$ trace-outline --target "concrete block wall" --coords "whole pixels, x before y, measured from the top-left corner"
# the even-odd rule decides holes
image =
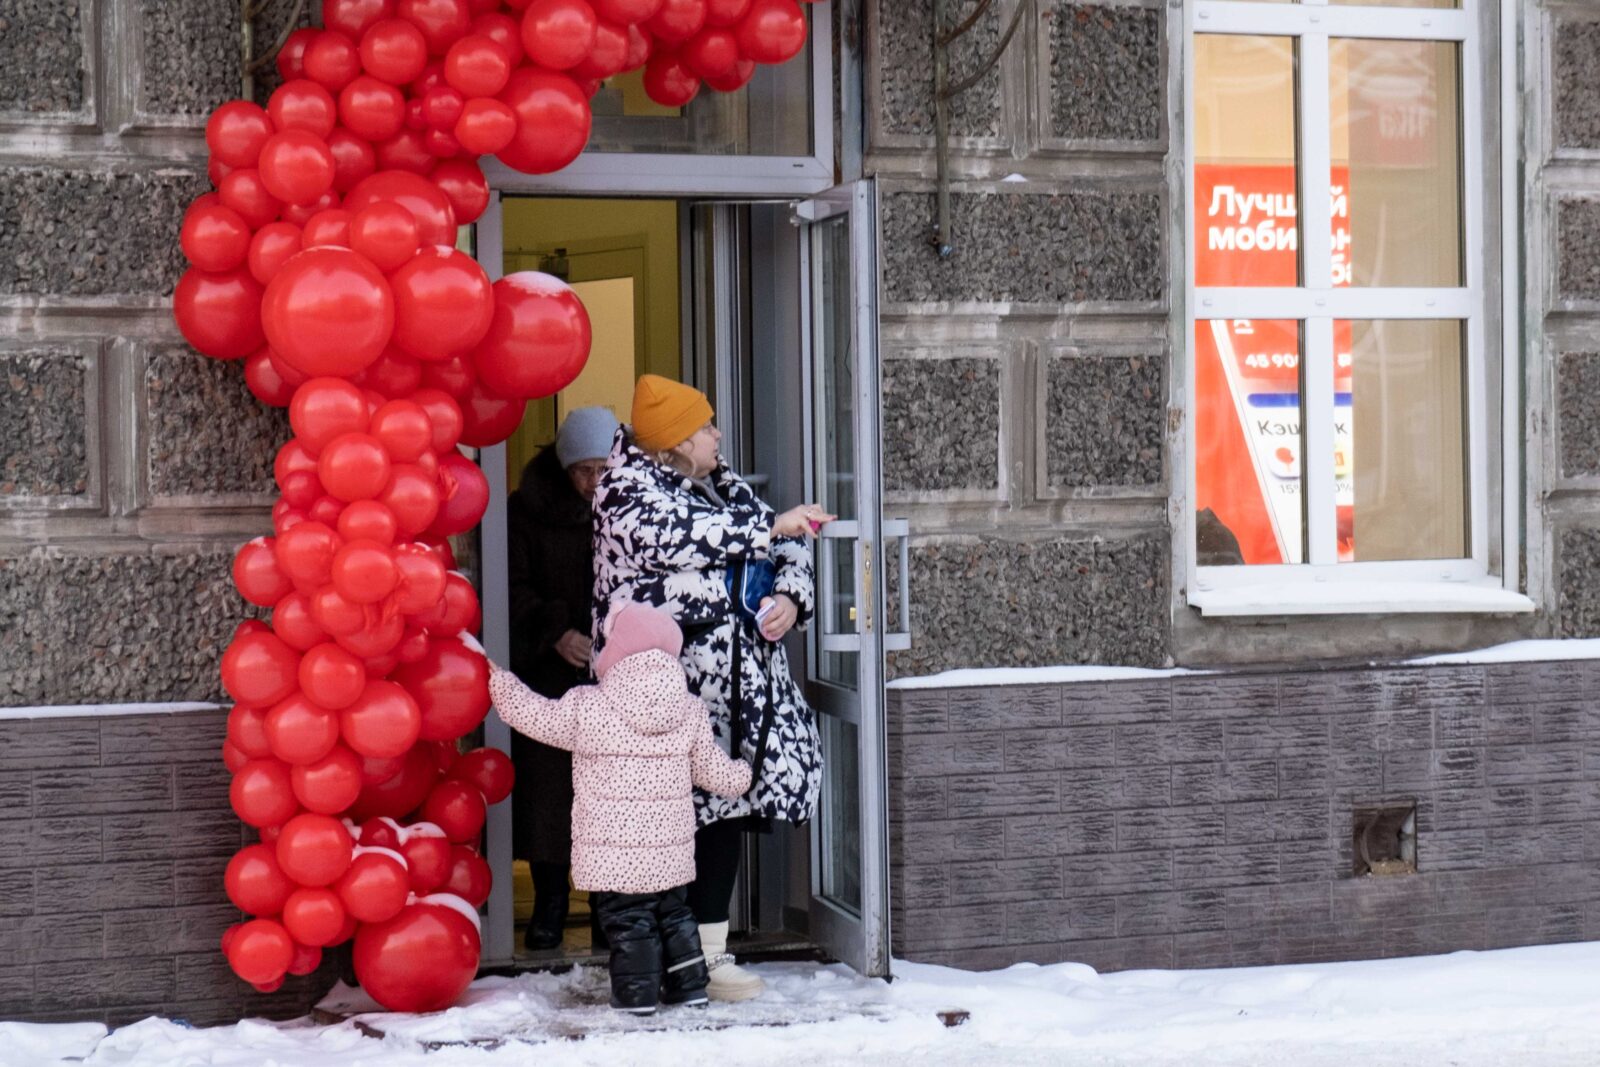
[[[1600,663],[1576,662],[1181,676],[1148,680],[971,689],[896,689],[889,699],[892,932],[896,957],[981,969],[1073,959],[1103,969],[1234,966],[1398,956],[1592,939],[1600,935],[1600,720],[1593,703]],[[1352,839],[1356,808],[1416,804],[1417,874],[1355,878]]]

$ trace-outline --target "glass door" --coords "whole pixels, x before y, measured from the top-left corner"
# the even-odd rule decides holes
[[[878,421],[876,195],[871,179],[844,185],[796,206],[795,221],[801,228],[802,278],[805,286],[804,347],[806,369],[808,495],[839,518],[821,529],[816,543],[817,613],[808,637],[807,696],[818,713],[825,768],[822,794],[812,832],[810,919],[813,939],[832,955],[868,976],[888,976],[890,959],[883,701],[884,603]]]

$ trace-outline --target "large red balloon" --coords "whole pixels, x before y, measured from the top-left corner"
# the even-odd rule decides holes
[[[476,841],[482,830],[486,817],[486,808],[483,796],[474,784],[466,781],[448,778],[436,784],[421,807],[420,818],[439,826],[453,843],[464,844]]]
[[[500,97],[516,114],[517,128],[512,141],[499,151],[498,158],[512,168],[527,173],[548,173],[562,169],[576,159],[588,142],[593,119],[587,96],[573,79],[561,73],[523,66],[514,71]]]
[[[197,268],[211,272],[229,271],[244,263],[249,250],[252,237],[250,227],[239,214],[219,201],[191,207],[185,215],[180,231],[180,246],[185,256]]]
[[[490,197],[489,185],[478,164],[474,160],[452,159],[441,162],[435,168],[429,178],[448,196],[458,223],[464,225],[476,221],[487,207]]]
[[[317,645],[303,655],[298,672],[298,679],[301,691],[319,707],[336,711],[349,705],[360,696],[367,683],[365,671],[359,659],[330,642]],[[335,557],[333,572],[336,589],[339,557],[351,547],[347,544]]]
[[[311,812],[327,815],[333,815],[343,811],[355,803],[362,789],[362,763],[360,757],[344,745],[335,745],[323,759],[308,764],[296,765],[291,768],[291,781],[293,792],[301,804]]]
[[[331,579],[335,588],[345,599],[358,604],[372,604],[382,600],[393,591],[399,580],[399,573],[395,563],[393,551],[387,546],[371,540],[355,540],[344,545],[335,556],[331,572]]]
[[[232,571],[235,584],[245,599],[259,606],[272,607],[293,591],[293,582],[279,567],[275,552],[275,540],[271,538],[257,538],[243,545],[236,554]]]
[[[380,443],[370,435],[363,433],[346,433],[329,442],[322,450],[318,462],[318,475],[330,494],[339,500],[347,502],[378,497],[389,483],[392,462]]]
[[[469,446],[479,448],[490,446],[507,440],[520,426],[525,412],[527,401],[521,398],[508,399],[492,392],[476,381],[461,401],[464,423],[461,442]]]
[[[223,272],[207,272],[196,267],[186,271],[177,284],[173,297],[173,313],[182,334],[193,347],[205,355],[220,359],[241,359],[258,350],[264,342],[261,314],[262,288],[247,270],[239,267]]]
[[[482,940],[475,924],[461,912],[444,905],[420,902],[409,905],[386,922],[365,924],[356,933],[353,956],[355,973],[364,990],[389,1011],[416,1012],[438,1011],[453,1005],[469,986],[477,972]]]
[[[237,168],[254,167],[263,146],[275,129],[265,110],[254,103],[242,100],[232,100],[218,107],[206,121],[205,138],[208,149],[213,157],[228,167]]]
[[[441,537],[462,533],[478,525],[487,509],[489,494],[487,480],[482,470],[472,461],[458,452],[450,452],[440,458],[441,505],[438,514],[428,532]]]
[[[489,707],[488,670],[484,657],[467,649],[457,638],[445,638],[432,641],[428,653],[418,662],[399,666],[393,676],[415,699],[422,715],[420,736],[425,740],[448,740],[464,736],[480,723]]]
[[[350,867],[336,884],[338,894],[348,913],[361,922],[383,922],[395,916],[404,906],[411,890],[408,872],[402,862],[382,852],[364,851],[355,855]]]
[[[411,695],[400,684],[385,680],[375,680],[368,683],[360,697],[340,713],[340,729],[346,744],[361,756],[374,759],[394,758],[408,752],[420,737],[421,713]]]
[[[362,391],[342,378],[318,377],[308,381],[297,390],[289,409],[290,426],[308,455],[317,456],[327,444],[343,434],[364,432],[368,429],[369,415]]]
[[[230,805],[242,821],[254,827],[272,827],[282,825],[299,811],[299,804],[293,793],[289,764],[269,757],[249,761],[234,776],[230,784]]]
[[[325,886],[337,880],[349,866],[353,850],[353,840],[343,824],[327,814],[303,813],[292,818],[283,826],[276,844],[277,859],[285,874],[303,886]]]
[[[338,894],[331,889],[301,887],[292,893],[283,906],[281,921],[298,944],[319,947],[333,944],[346,923],[345,907]]]
[[[274,849],[266,844],[252,844],[244,847],[231,858],[224,872],[224,885],[227,898],[240,910],[252,915],[271,916],[279,913],[295,889],[295,883],[283,873],[277,861]]]
[[[387,282],[370,262],[350,250],[328,247],[306,249],[284,265],[266,289],[261,312],[266,335],[276,353],[295,368],[309,375],[349,376],[372,363],[383,351],[393,330],[394,304]]]
[[[259,985],[266,985],[281,980],[293,959],[294,942],[280,923],[270,919],[254,919],[238,928],[229,942],[227,956],[230,966],[241,979]]]
[[[457,224],[449,200],[439,188],[425,177],[404,171],[387,170],[375,173],[358,184],[345,199],[343,207],[354,214],[379,201],[393,201],[411,212],[417,224],[419,241],[423,245],[455,245]]]
[[[535,398],[550,396],[572,382],[582,370],[589,353],[592,335],[589,318],[575,291],[559,278],[536,272],[519,272],[502,278],[494,284],[494,312],[491,325],[474,353],[474,363],[480,379],[492,392],[508,397]]]
[[[265,729],[274,756],[292,766],[317,762],[327,756],[339,739],[339,723],[337,713],[316,704],[303,693],[296,693],[275,705],[267,715]]]
[[[585,0],[533,0],[527,6],[522,17],[520,31],[523,47],[534,64],[550,70],[563,70],[572,67],[588,55],[595,43],[597,20],[594,10]]]
[[[469,782],[477,788],[488,805],[500,803],[511,793],[515,775],[514,767],[509,756],[495,748],[483,747],[468,751],[460,756],[445,773],[447,778]]]
[[[378,816],[387,816],[398,819],[410,814],[425,800],[438,776],[437,769],[432,758],[423,746],[414,746],[406,752],[401,770],[387,779],[374,783],[365,783],[357,803],[348,812],[349,817],[359,821]]]
[[[296,676],[300,655],[264,627],[262,631],[237,635],[223,654],[221,666],[222,681],[229,694],[239,703],[260,707],[276,703],[294,691],[297,684]]]
[[[402,128],[405,117],[405,97],[394,85],[369,75],[364,75],[356,78],[343,88],[339,100],[339,113],[344,125],[359,136],[369,141],[382,141],[394,136]]]
[[[807,33],[805,16],[796,0],[752,0],[747,12],[739,24],[736,31],[740,50],[744,56],[759,63],[776,64],[785,62],[799,52],[805,43]]]
[[[395,304],[394,344],[422,360],[440,359],[472,349],[485,336],[495,311],[491,286],[482,268],[472,259],[456,249],[438,246],[421,250],[389,277]]]

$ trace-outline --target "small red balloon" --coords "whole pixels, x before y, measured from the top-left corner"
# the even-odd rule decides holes
[[[740,52],[746,57],[758,63],[779,64],[788,61],[804,47],[807,31],[805,15],[796,0],[751,0],[748,11],[739,23],[736,31]]]
[[[594,44],[585,56],[568,71],[576,79],[605,79],[623,71],[630,48],[630,37],[627,27],[600,18],[597,22]]]
[[[445,594],[447,586],[447,572],[443,563],[426,546],[411,544],[396,548],[395,561],[401,577],[396,592],[396,606],[403,614],[416,614],[434,609]]]
[[[461,401],[464,423],[461,442],[472,447],[481,448],[498,444],[510,438],[520,425],[525,413],[527,401],[521,398],[505,398],[489,390],[481,383],[475,382]]]
[[[275,542],[270,538],[257,538],[241,547],[235,555],[232,572],[235,585],[246,600],[260,606],[271,607],[293,590],[293,582],[278,566],[274,550]]]
[[[302,887],[297,889],[289,896],[282,909],[282,922],[296,942],[305,946],[319,947],[332,944],[344,926],[346,914],[345,907],[338,894],[331,889]]]
[[[442,162],[436,166],[430,177],[449,199],[457,222],[463,226],[476,221],[487,207],[490,199],[490,187],[478,164],[475,160],[452,159]]]
[[[266,709],[240,704],[230,708],[227,725],[227,740],[248,758],[259,758],[271,755],[271,746],[265,730]]]
[[[398,464],[393,467],[391,481],[378,500],[394,514],[400,533],[413,537],[426,531],[438,516],[441,500],[437,479],[415,464]]]
[[[394,85],[369,75],[353,78],[341,91],[339,99],[339,114],[344,125],[357,135],[368,141],[382,141],[394,136],[402,128],[405,118],[406,102],[403,94]]]
[[[316,589],[310,596],[310,613],[317,625],[327,633],[336,637],[348,636],[362,629],[367,623],[367,611],[363,605],[355,604],[345,599],[329,584]],[[331,568],[331,554],[329,560]]]
[[[350,223],[350,245],[353,250],[369,259],[384,273],[397,269],[416,253],[420,242],[417,223],[411,212],[398,204],[379,201],[369,205],[355,214]]]
[[[460,897],[475,908],[486,902],[492,888],[492,876],[487,860],[464,845],[457,845],[452,848],[451,867],[446,879],[439,891],[452,894]]]
[[[390,398],[408,398],[419,386],[421,379],[420,361],[390,347],[375,362],[351,379],[364,387],[373,389]]]
[[[221,203],[238,213],[252,229],[258,229],[277,218],[282,209],[282,203],[268,192],[259,171],[253,167],[234,170],[224,177],[218,186],[218,193]]]
[[[360,757],[346,747],[336,744],[325,757],[312,763],[292,766],[291,771],[291,785],[297,800],[311,812],[326,815],[335,815],[350,807],[358,798],[362,788],[361,765]]]
[[[372,416],[368,430],[383,446],[396,463],[411,463],[427,451],[432,442],[432,426],[426,411],[414,401],[399,399],[386,402]],[[440,364],[428,364],[431,368]]]
[[[480,522],[487,508],[489,494],[487,481],[481,469],[471,460],[457,452],[451,452],[440,457],[441,504],[439,513],[429,531],[438,536],[446,537],[465,532]]]
[[[394,9],[394,0],[324,0],[322,7],[322,23],[327,29],[336,30],[353,40],[360,40],[365,31],[378,20],[391,17]]]
[[[585,0],[532,0],[523,13],[520,30],[524,50],[534,64],[549,70],[564,70],[574,66],[588,54],[595,42],[597,18],[593,9]]]
[[[215,160],[231,168],[243,168],[254,167],[262,147],[276,130],[266,111],[254,103],[242,100],[233,100],[225,103],[212,112],[206,123],[205,138],[208,149]]]
[[[665,107],[682,107],[688,104],[698,93],[702,81],[690,67],[682,54],[678,52],[657,52],[651,56],[646,65],[643,81],[645,90],[650,99]]]
[[[338,719],[335,713],[316,705],[303,693],[297,693],[278,703],[267,715],[266,730],[274,757],[292,766],[312,763],[324,758],[338,741]]]
[[[742,88],[752,79],[756,66],[754,61],[741,57],[736,63],[731,71],[723,75],[705,78],[705,83],[717,92],[730,93]]]
[[[295,689],[299,655],[264,627],[263,631],[240,634],[230,643],[222,658],[221,673],[224,686],[236,702],[259,707],[276,703]]]
[[[322,450],[318,462],[319,478],[332,496],[345,502],[378,497],[388,484],[391,473],[391,462],[387,453],[376,439],[365,433],[346,433],[329,442]]]
[[[416,742],[420,734],[421,713],[414,700],[403,687],[393,681],[375,680],[369,682],[358,699],[340,713],[340,729],[346,744],[361,756],[371,759],[387,759],[404,755]]]
[[[340,549],[334,560],[330,577],[335,588],[345,599],[357,604],[371,604],[382,600],[392,592],[400,577],[390,548],[375,541],[361,540],[348,543]]]
[[[513,68],[519,64],[525,54],[521,42],[519,23],[516,19],[497,10],[491,10],[477,16],[473,21],[470,28],[472,34],[488,38],[498,44],[505,50],[509,64]]]
[[[310,595],[295,590],[277,602],[272,615],[272,627],[275,634],[294,650],[304,652],[326,640],[327,634],[316,621],[312,613]]]
[[[323,138],[301,129],[288,129],[273,135],[262,149],[258,166],[263,183],[273,197],[288,204],[299,205],[310,203],[331,190],[334,177],[334,159]]]
[[[289,410],[291,428],[307,453],[316,457],[331,440],[349,433],[363,433],[369,426],[369,417],[362,392],[349,382],[337,377],[318,377],[308,381],[297,390]]]
[[[358,659],[335,644],[323,643],[306,652],[302,658],[298,673],[301,691],[319,706],[326,709],[337,710],[347,706],[359,697],[367,683],[365,671]],[[336,589],[340,557],[352,547],[346,544],[335,557],[332,570]]]
[[[242,821],[254,827],[272,827],[285,823],[300,810],[293,792],[289,765],[275,758],[252,759],[235,773],[230,784],[230,805]]]
[[[347,505],[339,517],[337,529],[341,537],[348,542],[364,541],[373,542],[386,547],[393,545],[398,533],[397,522],[392,512],[385,506],[375,500],[361,500]]]
[[[412,836],[406,841],[401,850],[407,861],[413,891],[420,894],[428,893],[443,885],[449,874],[452,857],[452,846],[448,839],[442,836]]]
[[[257,986],[270,985],[281,980],[293,960],[294,941],[280,923],[270,919],[254,919],[242,925],[230,940],[227,952],[228,964],[240,978]]]
[[[436,768],[430,756],[418,746],[414,746],[404,754],[401,770],[384,780],[364,784],[361,796],[347,814],[359,822],[377,816],[387,816],[398,819],[409,815],[423,802],[438,776]],[[413,865],[413,880],[415,884],[416,869]],[[410,853],[408,848],[405,852],[410,863]]]
[[[304,78],[304,54],[309,44],[320,32],[312,27],[303,27],[292,32],[286,39],[276,58],[276,66],[281,78],[286,82]]]
[[[333,560],[341,543],[336,533],[325,524],[317,521],[305,521],[277,536],[275,548],[278,564],[297,586],[304,591],[315,590],[328,582]]]
[[[251,844],[240,849],[230,860],[224,872],[224,888],[229,901],[242,911],[252,915],[267,916],[277,915],[296,889],[295,883],[284,874],[277,861],[274,848],[264,844]]]
[[[291,818],[283,827],[276,843],[277,859],[285,874],[303,886],[325,886],[337,880],[349,866],[353,849],[353,839],[342,823],[326,814],[304,813]]]
[[[447,778],[465,781],[476,787],[488,805],[500,803],[510,795],[514,783],[515,773],[511,758],[505,753],[495,748],[483,747],[468,751],[460,756],[445,773]]]
[[[326,88],[305,77],[281,85],[268,100],[267,111],[277,131],[281,132],[293,129],[305,131],[320,139],[325,139],[333,129],[337,120],[337,108],[333,97]]]
[[[260,313],[262,288],[245,268],[214,273],[191,267],[180,279],[173,294],[173,314],[181,332],[190,345],[207,356],[227,360],[244,358],[259,349],[265,340]]]
[[[516,134],[517,120],[515,113],[502,101],[491,99],[472,99],[467,102],[453,130],[457,142],[469,153],[480,155],[497,153],[509,144]]]
[[[334,192],[342,195],[348,192],[377,169],[376,153],[372,145],[349,130],[341,127],[334,130],[326,141],[335,161]]]
[[[466,98],[491,97],[502,90],[510,76],[512,65],[511,57],[505,46],[488,37],[470,34],[451,46],[444,60],[444,76],[446,81]]]
[[[462,844],[476,841],[482,830],[486,816],[485,800],[475,785],[461,780],[447,779],[436,784],[421,808],[421,818],[440,827],[453,843]]]
[[[712,27],[727,27],[735,25],[744,17],[750,6],[750,0],[706,0],[706,24]]]
[[[707,0],[666,0],[648,23],[647,28],[656,39],[670,45],[676,45],[688,40],[703,28],[707,17]]]
[[[248,267],[253,278],[263,286],[267,285],[287,261],[302,249],[302,230],[290,222],[272,222],[261,227],[251,239],[247,255]]]
[[[305,76],[331,92],[338,92],[360,74],[361,64],[359,53],[351,37],[330,28],[308,43],[303,60]]]
[[[741,57],[736,38],[731,30],[708,28],[685,44],[681,52],[682,59],[692,72],[702,79],[725,78],[734,72]]]
[[[180,246],[185,256],[195,267],[212,272],[230,271],[244,262],[249,250],[252,234],[249,226],[239,214],[219,202],[192,207],[186,214],[180,232]]]
[[[427,43],[429,55],[442,56],[455,41],[466,34],[473,13],[464,0],[397,0],[396,14],[415,25],[422,33]]]
[[[427,43],[421,31],[409,22],[394,18],[383,18],[373,23],[363,34],[359,48],[362,66],[371,76],[394,85],[405,85],[420,75],[427,64]]]
[[[405,905],[411,890],[408,871],[401,862],[380,852],[362,852],[354,857],[350,867],[336,884],[339,896],[349,914],[362,923],[383,922],[395,916]]]
[[[263,348],[245,358],[244,374],[247,386],[253,395],[269,406],[283,408],[291,402],[295,386],[274,362],[268,349]]]

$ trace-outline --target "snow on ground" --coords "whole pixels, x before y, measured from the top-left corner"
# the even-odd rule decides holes
[[[336,1025],[249,1022],[199,1031],[153,1017],[105,1036],[100,1026],[0,1024],[0,1065],[7,1067],[280,1067],[498,1067],[534,1063],[559,1067],[654,1067],[658,1065],[856,1067],[1069,1064],[1079,1067],[1230,1065],[1485,1067],[1509,1064],[1572,1067],[1600,1062],[1600,942],[1399,960],[1204,971],[1139,971],[1103,975],[1078,964],[1023,965],[983,974],[898,962],[893,984],[860,978],[842,967],[787,963],[759,966],[770,987],[758,1001],[703,1010],[676,1009],[647,1020],[622,1019],[605,1007],[606,983],[601,969],[480,980],[459,1007],[431,1016],[361,1016]],[[945,1028],[936,1013],[956,1009],[971,1012],[965,1026]]]

